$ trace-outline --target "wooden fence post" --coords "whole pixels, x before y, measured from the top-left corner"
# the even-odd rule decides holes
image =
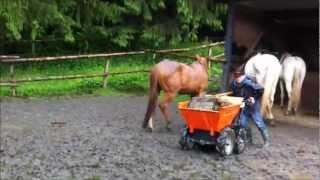
[[[156,61],[157,54],[155,53],[152,54],[153,63],[154,63],[155,65]]]
[[[109,72],[109,66],[110,60],[109,59],[105,61],[105,65],[104,72],[105,75],[103,77],[103,88],[106,88],[107,86],[107,75],[108,77],[107,73]]]
[[[34,57],[36,54],[36,43],[33,39],[31,43],[32,56]]]
[[[208,56],[209,58],[212,54],[212,47],[210,47],[208,52]],[[211,68],[211,60],[209,60],[208,65],[209,68]]]
[[[10,74],[11,82],[15,84],[14,70],[15,68],[14,64],[11,64],[10,67]],[[11,86],[12,94],[12,96],[16,96],[16,86]]]

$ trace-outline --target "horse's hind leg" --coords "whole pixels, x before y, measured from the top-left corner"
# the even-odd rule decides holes
[[[284,93],[285,95],[284,90],[284,83],[281,79],[280,82],[280,92],[281,104],[280,105],[281,109],[284,108],[284,95],[285,97]]]
[[[159,106],[160,109],[163,115],[166,122],[166,128],[170,129],[169,128],[170,124],[169,114],[167,110],[166,109],[171,101],[172,101],[176,94],[177,93],[165,93],[165,94],[162,100],[160,101]]]
[[[273,119],[274,117],[272,113],[272,109],[274,102],[274,97],[276,89],[276,86],[278,81],[276,81],[274,85],[272,90],[270,99],[269,112],[270,119]]]
[[[289,115],[292,109],[292,86],[291,88],[292,81],[290,79],[286,79],[288,80],[285,80],[285,84],[288,96],[288,105],[286,115]]]

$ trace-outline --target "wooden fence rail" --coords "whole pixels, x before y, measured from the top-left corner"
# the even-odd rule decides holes
[[[19,58],[19,56],[5,55],[0,55],[0,60],[3,59],[15,59]]]
[[[105,58],[109,57],[118,56],[131,55],[135,55],[144,54],[149,52],[162,54],[167,53],[182,52],[189,51],[206,48],[208,47],[212,47],[224,44],[224,42],[215,42],[217,43],[213,43],[205,45],[189,48],[172,49],[162,50],[153,50],[149,49],[138,51],[127,52],[107,53],[95,54],[75,55],[62,56],[50,57],[46,57],[26,58],[15,58],[17,59],[12,58],[6,59],[4,58],[0,59],[1,63],[16,63],[35,62],[48,61],[69,60],[77,60],[85,58],[90,58],[105,57]]]
[[[138,55],[141,54],[152,54],[154,60],[157,55],[169,55],[173,56],[186,58],[190,58],[194,59],[196,57],[192,56],[177,54],[180,52],[184,52],[189,51],[206,48],[209,48],[208,58],[212,61],[219,62],[224,62],[223,58],[224,54],[216,56],[211,56],[212,48],[216,46],[223,45],[225,42],[218,42],[194,47],[188,48],[171,49],[161,50],[155,50],[147,49],[140,51],[124,52],[110,53],[96,54],[76,55],[49,57],[22,58],[18,56],[14,56],[0,55],[0,63],[9,64],[10,66],[10,78],[5,80],[0,80],[0,86],[10,86],[14,97],[16,94],[16,88],[18,84],[23,83],[37,81],[61,80],[72,79],[90,78],[99,77],[103,77],[103,87],[106,88],[107,86],[107,77],[111,75],[118,75],[134,73],[145,73],[150,71],[148,70],[139,70],[123,72],[114,72],[110,73],[109,70],[110,59],[105,59],[105,65],[103,73],[94,74],[68,75],[55,76],[39,77],[29,78],[15,79],[15,64],[25,63],[40,62],[54,61],[69,60],[79,60],[85,58],[93,58],[102,57],[106,58],[116,56]]]

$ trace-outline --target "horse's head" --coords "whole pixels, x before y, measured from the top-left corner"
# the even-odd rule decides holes
[[[207,72],[208,68],[208,60],[210,59],[203,57],[202,57],[198,55],[196,55],[196,61],[204,67]]]

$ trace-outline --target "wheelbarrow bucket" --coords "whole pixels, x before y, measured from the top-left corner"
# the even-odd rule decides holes
[[[202,130],[207,131],[212,135],[219,132],[226,127],[231,125],[236,117],[239,113],[240,112],[240,108],[243,98],[227,96],[223,97],[228,99],[233,104],[225,106],[219,108],[218,111],[208,110],[196,109],[188,108],[188,106],[190,102],[186,101],[178,103],[178,108],[188,128],[189,132],[189,133],[193,134],[194,130]]]

